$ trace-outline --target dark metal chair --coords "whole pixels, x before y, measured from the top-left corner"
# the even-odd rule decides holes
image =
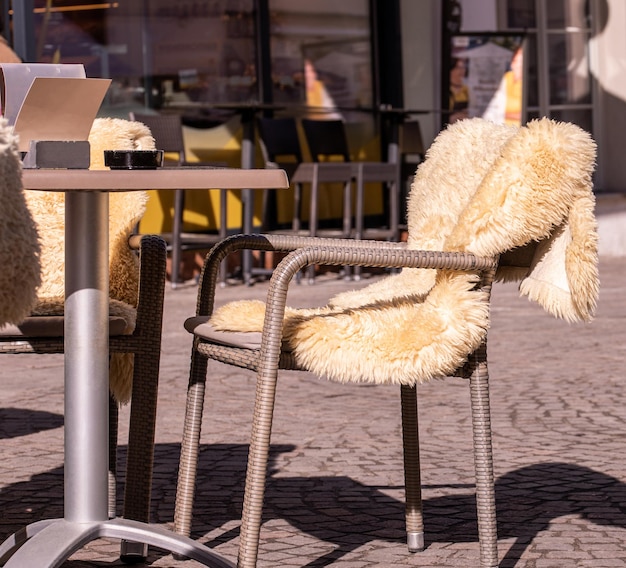
[[[280,230],[272,232],[283,234],[287,232],[295,235],[318,236],[337,238],[351,238],[351,193],[352,171],[351,166],[341,162],[304,162],[298,131],[296,119],[289,118],[259,118],[257,123],[261,147],[267,167],[277,167],[285,170],[294,186],[294,204],[291,231]],[[320,201],[319,197],[320,185],[327,183],[342,183],[343,201],[342,223],[340,228],[320,228],[319,215]],[[303,185],[310,184],[310,196],[308,212],[308,229],[304,228],[302,206]],[[309,283],[314,282],[314,266],[308,272]]]
[[[292,231],[296,234],[305,234],[309,236],[322,236],[345,238],[350,236],[350,219],[349,221],[351,171],[345,164],[335,163],[304,162],[296,121],[294,118],[258,118],[258,129],[261,146],[267,167],[278,167],[286,170],[289,178],[294,184],[294,209]],[[319,184],[324,183],[333,183],[338,182],[343,184],[344,201],[343,224],[340,230],[328,230],[319,228]],[[302,184],[311,184],[308,230],[303,230],[302,213]]]
[[[399,202],[400,214],[400,229],[406,229],[406,208],[408,196],[415,174],[416,170],[420,163],[424,161],[425,155],[425,150],[419,121],[414,120],[403,122],[399,128],[399,150],[400,172],[400,181],[401,185]]]
[[[175,190],[174,203],[174,208],[171,234],[161,234],[166,241],[171,254],[171,287],[176,288],[180,282],[180,268],[182,260],[182,252],[188,250],[201,250],[209,248],[227,236],[227,190],[219,189],[220,208],[219,213],[219,228],[216,234],[204,232],[184,232],[183,228],[184,223],[183,218],[185,206],[185,190]],[[157,148],[167,153],[173,153],[178,155],[178,160],[170,165],[178,166],[201,167],[225,167],[226,163],[188,161],[186,157],[181,116],[177,114],[152,114],[132,112],[128,114],[131,120],[135,120],[144,124],[151,130]],[[225,280],[225,270],[223,267],[221,279],[222,284]],[[167,159],[163,165],[169,166]]]
[[[351,164],[353,177],[356,182],[356,198],[354,216],[354,227],[353,236],[358,239],[368,239],[398,241],[399,193],[399,169],[398,164],[387,162],[378,162],[352,161],[344,123],[340,120],[324,120],[302,119],[302,125],[313,161],[327,160],[333,157],[340,157],[343,161]],[[383,183],[386,187],[388,203],[383,207],[387,214],[387,219],[383,225],[375,227],[365,227],[364,211],[365,185],[369,183]]]
[[[339,157],[346,163],[351,164],[353,178],[356,183],[356,196],[354,212],[353,235],[355,239],[364,239],[398,241],[399,237],[399,218],[400,214],[399,201],[399,164],[387,162],[374,162],[352,161],[344,123],[340,120],[323,120],[303,119],[302,124],[310,151],[314,161],[325,160]],[[386,219],[383,223],[370,227],[366,227],[364,214],[365,186],[371,183],[383,183],[383,194],[387,196],[386,202],[382,205]],[[353,269],[355,279],[360,279],[361,267],[356,265]]]

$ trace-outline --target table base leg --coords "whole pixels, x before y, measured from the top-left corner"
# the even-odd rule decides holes
[[[0,564],[8,568],[23,568],[27,566],[36,566],[40,568],[58,568],[75,552],[91,541],[101,538],[109,538],[126,539],[147,544],[199,562],[204,565],[213,568],[235,568],[235,564],[193,540],[176,534],[162,527],[124,519],[115,519],[106,521],[81,523],[71,522],[61,519],[55,519],[32,524],[11,535],[0,547]]]

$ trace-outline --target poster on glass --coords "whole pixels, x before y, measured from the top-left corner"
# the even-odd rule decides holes
[[[443,78],[449,92],[448,123],[453,123],[463,118],[482,117],[497,123],[520,125],[524,122],[525,109],[524,78],[525,74],[524,57],[524,36],[519,34],[467,33],[452,36],[448,69]]]

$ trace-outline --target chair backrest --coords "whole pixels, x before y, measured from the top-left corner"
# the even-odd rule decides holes
[[[178,153],[179,157],[179,162],[182,163],[186,161],[181,116],[176,114],[157,115],[142,113],[130,112],[129,116],[131,120],[140,122],[146,125],[150,130],[155,140],[156,148],[167,153]]]
[[[350,153],[344,123],[340,120],[324,120],[302,119],[302,125],[308,145],[313,161],[319,161],[320,157],[341,156],[345,162],[350,161]]]
[[[259,117],[257,120],[257,126],[264,158],[266,162],[278,162],[280,157],[292,156],[299,163],[303,161],[296,120],[290,117],[282,118],[267,118]]]
[[[598,285],[597,268],[597,228],[595,219],[592,177],[595,165],[596,147],[590,135],[576,125],[546,119],[532,120],[524,127],[516,128],[475,118],[456,122],[442,132],[428,150],[428,157],[417,170],[408,205],[408,247],[416,249],[462,251],[488,257],[506,255],[506,264],[498,267],[498,277],[505,280],[521,280],[520,292],[541,305],[550,313],[572,321],[589,319],[595,308]]]

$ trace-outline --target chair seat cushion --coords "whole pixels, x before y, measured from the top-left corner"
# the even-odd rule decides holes
[[[61,338],[64,334],[64,316],[30,316],[19,324],[14,324],[8,325],[0,329],[0,336],[4,339],[12,337],[23,339],[26,338],[52,338],[56,337]],[[109,334],[113,336],[127,333],[130,322],[128,322],[122,317],[112,315],[109,319]]]
[[[262,336],[261,332],[238,332],[218,331],[209,321],[209,316],[196,316],[187,319],[183,324],[186,330],[194,335],[210,342],[232,347],[251,349],[260,349]]]
[[[260,350],[261,346],[262,336],[262,332],[249,332],[243,331],[239,332],[225,331],[218,330],[210,321],[210,316],[195,316],[187,319],[184,324],[185,329],[196,336],[208,342],[229,347],[254,350]],[[285,339],[282,344],[282,351],[288,353],[292,353],[292,348]]]

